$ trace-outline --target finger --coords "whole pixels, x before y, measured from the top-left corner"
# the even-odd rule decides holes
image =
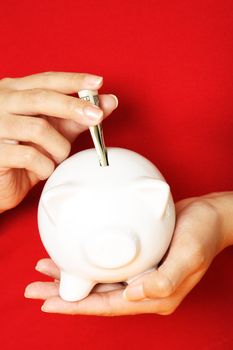
[[[10,138],[25,142],[31,142],[38,145],[51,155],[55,161],[60,162],[66,158],[69,154],[71,147],[70,142],[62,135],[46,120],[42,118],[38,118],[26,116],[18,116],[10,115],[0,119],[0,138]]]
[[[72,120],[60,119],[57,118],[57,122],[59,123],[59,129],[61,129],[63,134],[64,134],[72,143],[75,139],[81,132],[85,131],[88,127],[87,125],[82,125]],[[112,95],[99,95],[100,102],[100,106],[103,111],[103,118],[107,117],[117,108],[118,104],[118,100],[116,96]]]
[[[87,297],[77,302],[67,302],[63,300],[58,296],[48,298],[42,306],[42,311],[51,313],[72,314],[92,315],[105,316],[116,316],[133,314],[148,313],[153,312],[155,308],[155,301],[128,302],[124,299],[122,295],[122,291],[116,290],[116,291],[101,293],[92,293]]]
[[[146,313],[154,313],[162,315],[168,315],[174,312],[185,297],[190,291],[200,280],[203,276],[204,272],[198,272],[189,278],[178,288],[174,294],[166,298],[160,298],[152,300],[134,301],[126,301],[122,296],[122,289],[109,292],[105,291],[104,293],[98,292],[94,293],[92,292],[89,296],[82,300],[77,302],[67,302],[62,300],[59,296],[59,283],[49,282],[34,282],[27,286],[25,293],[25,297],[35,299],[39,299],[46,300],[42,307],[42,311],[51,313],[92,315],[109,316],[132,315]]]
[[[175,291],[173,294],[168,297],[162,298],[152,299],[156,302],[153,304],[154,308],[154,313],[162,315],[169,315],[173,313],[189,293],[198,283],[204,275],[205,271],[203,270],[204,271],[199,271],[195,273],[190,276],[185,280],[181,284]]]
[[[185,279],[191,275],[195,272],[199,263],[199,258],[195,256],[194,258],[195,260],[190,263],[187,260],[188,258],[176,256],[174,251],[174,254],[168,255],[164,263],[158,269],[143,276],[139,278],[130,284],[129,284],[124,293],[124,297],[128,300],[141,300],[147,298],[151,299],[158,298],[164,298],[172,295]],[[192,252],[190,252],[190,259],[192,260],[191,256]]]
[[[100,105],[100,106],[104,113],[104,118],[110,115],[113,111],[114,110],[118,107],[118,100],[116,96],[111,94],[101,94],[103,95],[99,95]]]
[[[55,279],[60,279],[60,271],[56,264],[50,259],[49,258],[45,258],[38,261],[36,266],[35,268],[37,271],[49,276]]]
[[[102,86],[103,82],[103,77],[86,73],[59,72],[42,72],[44,73],[39,73],[20,78],[5,78],[1,80],[1,86],[18,90],[25,90],[38,88],[43,89],[48,89],[56,91],[63,93],[68,94],[74,93],[80,90],[87,89],[98,89]]]
[[[46,299],[56,296],[59,296],[59,281],[48,282],[44,282],[36,281],[38,282],[33,282],[26,287],[24,295],[26,298],[47,300]],[[93,289],[91,293],[100,293],[107,292],[115,290],[123,289],[124,288],[121,283],[117,283],[113,284],[99,284]]]
[[[27,298],[36,299],[40,299],[45,300],[51,297],[54,297],[59,295],[59,283],[57,282],[41,282],[37,281],[39,282],[34,282],[28,285],[25,290],[24,296]]]
[[[49,177],[53,171],[55,166],[53,161],[44,155],[33,147],[24,145],[18,145],[2,143],[0,145],[0,168],[5,169],[14,168],[23,169],[23,168],[36,174],[39,179],[43,180]]]
[[[119,290],[119,289],[123,290],[125,288],[123,284],[121,283],[100,283],[96,285],[92,290],[92,292],[100,293],[101,292],[107,292],[115,290]]]
[[[94,105],[87,101],[74,97],[65,95],[58,92],[48,90],[36,89],[31,90],[13,91],[9,91],[4,94],[5,98],[1,108],[10,113],[28,115],[39,115],[39,114],[72,120],[73,120],[82,125],[89,125],[87,126],[95,125],[103,119],[103,111],[98,106]]]
[[[176,214],[179,215],[181,211],[185,209],[187,206],[189,204],[195,201],[196,199],[196,197],[188,197],[190,198],[186,198],[179,201],[175,203]]]
[[[205,265],[205,258],[201,238],[196,235],[196,230],[202,233],[203,229],[196,224],[195,231],[193,233],[193,225],[191,228],[184,224],[183,224],[182,220],[177,222],[173,240],[167,255],[161,266],[156,270],[150,273],[146,274],[129,284],[124,293],[124,297],[128,300],[141,300],[145,298],[154,298],[167,297],[173,294],[185,279],[194,273],[199,269],[202,269]]]

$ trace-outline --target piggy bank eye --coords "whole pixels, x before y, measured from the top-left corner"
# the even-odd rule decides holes
[[[169,201],[170,193],[170,187],[166,182],[161,180],[148,177],[141,177],[134,182],[130,187],[131,189],[139,199],[144,201],[146,206],[147,204],[154,212],[157,217],[161,218],[164,214],[166,210]]]

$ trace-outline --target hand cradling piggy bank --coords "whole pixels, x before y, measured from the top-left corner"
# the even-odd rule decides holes
[[[158,264],[168,248],[174,228],[175,220],[175,210],[169,187],[156,167],[149,161],[135,152],[119,148],[108,148],[109,166],[101,167],[98,162],[95,149],[89,149],[76,154],[69,158],[59,165],[47,182],[41,196],[38,213],[39,230],[43,244],[51,257],[61,270],[60,288],[59,293],[64,300],[71,301],[76,301],[86,297],[97,283],[129,282]]]

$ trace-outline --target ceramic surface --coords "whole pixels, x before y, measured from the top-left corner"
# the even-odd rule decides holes
[[[45,184],[39,203],[38,216],[39,229],[42,241],[48,253],[61,270],[60,295],[64,300],[71,301],[79,300],[87,296],[96,283],[109,283],[132,280],[140,274],[156,266],[164,255],[169,245],[174,228],[175,220],[175,212],[169,186],[157,168],[149,161],[140,155],[129,150],[118,148],[108,148],[108,152],[110,167],[100,167],[94,148],[77,153],[60,164]]]

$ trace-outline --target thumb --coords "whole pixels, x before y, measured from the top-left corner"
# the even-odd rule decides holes
[[[174,293],[179,286],[191,275],[199,270],[205,269],[209,259],[207,259],[206,250],[212,256],[211,251],[212,232],[215,226],[215,222],[211,223],[205,209],[198,204],[195,208],[191,207],[179,215],[171,245],[167,256],[161,266],[156,270],[150,273],[144,275],[133,281],[124,291],[124,297],[128,300],[140,300],[146,298],[162,298],[167,297]]]
[[[126,300],[133,301],[147,299],[162,298],[171,295],[174,291],[178,283],[174,283],[174,279],[176,276],[168,272],[170,271],[162,271],[159,269],[142,276],[127,286],[124,292],[124,296]],[[176,278],[177,282],[179,280]]]
[[[171,247],[169,253],[161,266],[157,269],[138,278],[128,285],[124,292],[124,298],[129,301],[133,301],[145,299],[164,298],[173,294],[186,278],[196,271],[200,264],[199,254],[189,246],[188,241],[186,247],[185,244],[178,244]]]

